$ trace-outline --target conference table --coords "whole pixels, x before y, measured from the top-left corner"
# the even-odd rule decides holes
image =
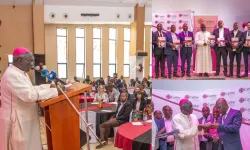
[[[148,123],[141,123],[144,125],[133,125],[132,122],[129,122],[122,125],[118,127],[116,134],[115,141],[115,147],[120,148],[124,150],[150,150],[152,149],[151,144],[152,138],[151,134],[152,130],[152,124],[150,120]]]
[[[100,136],[100,134],[99,125],[110,119],[115,113],[116,112],[117,104],[115,103],[103,104],[103,108],[98,108],[98,104],[96,103],[87,103],[88,109],[88,120],[90,124],[92,124],[91,128],[94,130],[96,135],[99,136]],[[79,111],[84,118],[85,118],[86,113],[85,112],[85,104],[80,104],[80,111]],[[83,121],[81,121],[80,124],[80,128],[85,131],[86,131],[86,128]],[[96,141],[95,137],[91,134],[90,133],[91,138],[92,138],[90,142],[93,143],[97,142]],[[112,137],[114,133],[113,132],[111,129],[110,137]]]

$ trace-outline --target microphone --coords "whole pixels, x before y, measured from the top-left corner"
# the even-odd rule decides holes
[[[40,65],[41,66],[39,66],[34,67],[30,68],[40,73],[42,77],[46,77],[49,81],[54,81],[56,83],[59,81],[60,82],[64,85],[66,85],[68,84],[61,79],[56,76],[57,75],[56,72],[52,71],[50,72],[45,68],[48,68],[44,65]]]

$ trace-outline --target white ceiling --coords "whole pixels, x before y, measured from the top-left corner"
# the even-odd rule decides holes
[[[82,6],[102,6],[119,7],[133,7],[138,3],[143,5],[144,3],[146,6],[147,7],[151,7],[152,5],[152,0],[44,0],[44,4],[47,5],[65,5]],[[32,0],[0,0],[0,4],[32,4]],[[37,1],[39,3],[43,0],[34,0]]]

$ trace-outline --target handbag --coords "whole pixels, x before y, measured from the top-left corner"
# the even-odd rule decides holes
[[[13,111],[12,100],[12,94],[11,96],[11,113],[10,117],[11,123],[11,128],[9,140],[9,150],[25,150],[25,140],[24,136],[19,119],[17,113],[15,109]]]

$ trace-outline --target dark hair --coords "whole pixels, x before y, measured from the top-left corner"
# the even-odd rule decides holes
[[[137,95],[140,94],[142,95],[141,100],[144,100],[145,98],[144,93],[141,91],[139,91],[135,93],[135,98],[137,101]]]
[[[120,96],[123,94],[125,94],[128,98],[128,93],[126,92],[122,92],[121,91]]]

